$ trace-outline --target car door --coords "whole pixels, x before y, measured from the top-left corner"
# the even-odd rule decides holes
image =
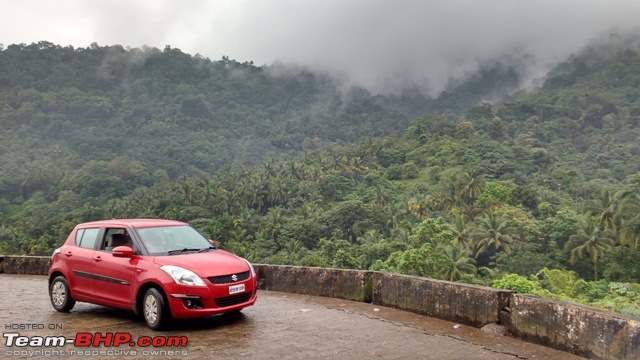
[[[116,307],[130,309],[133,303],[133,288],[138,257],[130,258],[117,258],[112,255],[112,248],[120,244],[112,244],[112,238],[123,235],[128,236],[126,228],[107,228],[103,234],[100,248],[94,253],[92,258],[93,286],[94,295],[98,298],[101,303]],[[131,247],[135,249],[132,242]]]
[[[69,284],[76,297],[83,298],[93,298],[92,264],[98,237],[100,233],[100,228],[81,228],[76,231],[75,238],[75,245],[65,246],[61,251],[61,255],[65,257],[70,270],[69,275]]]

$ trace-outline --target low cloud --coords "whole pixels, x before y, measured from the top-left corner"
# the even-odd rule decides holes
[[[337,74],[350,83],[364,86],[374,93],[388,93],[410,86],[416,86],[433,95],[438,93],[450,82],[476,70],[482,64],[513,56],[528,58],[527,79],[543,75],[550,66],[581,50],[591,39],[613,31],[637,31],[637,16],[640,12],[640,3],[636,0],[567,0],[563,1],[463,0],[438,1],[434,0],[361,0],[347,1],[337,0],[307,1],[285,0],[250,1],[246,0],[212,1],[196,0],[192,1],[156,0],[133,1],[97,0],[19,1],[3,1],[5,17],[0,27],[0,43],[29,43],[44,40],[63,45],[85,47],[92,43],[138,47],[145,45],[162,48],[166,45],[216,60],[225,55],[242,62],[251,60],[257,65],[269,65],[275,62],[294,63]]]

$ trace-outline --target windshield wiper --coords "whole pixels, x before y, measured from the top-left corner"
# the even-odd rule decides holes
[[[210,250],[215,250],[218,248],[214,246],[209,246],[211,247],[201,249],[197,252],[199,253],[206,252]]]
[[[168,255],[172,255],[181,254],[190,251],[198,251],[201,249],[197,248],[182,248],[184,249],[179,249],[168,251]]]

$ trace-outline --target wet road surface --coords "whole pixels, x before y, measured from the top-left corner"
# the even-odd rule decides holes
[[[154,332],[132,313],[79,302],[70,313],[58,313],[52,308],[48,297],[46,276],[2,275],[0,277],[0,325],[3,329],[0,359],[52,358],[75,359],[83,358],[102,359],[195,359],[199,358],[228,359],[461,359],[581,359],[573,355],[508,337],[484,333],[479,329],[397,310],[363,303],[335,299],[266,291],[259,291],[256,304],[235,315],[223,315],[198,320],[178,321],[170,331]],[[79,332],[95,333],[122,332],[132,335],[132,343],[113,347],[76,347],[71,344],[56,348],[7,346],[7,333],[18,333],[33,342],[33,336],[63,336],[69,339],[75,338]],[[186,336],[188,343],[186,347],[140,347],[133,342],[146,337]]]

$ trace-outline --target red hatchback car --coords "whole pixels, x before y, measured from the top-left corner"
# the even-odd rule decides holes
[[[229,312],[236,312],[255,303],[256,299],[257,282],[255,270],[247,260],[215,247],[212,243],[185,222],[153,219],[119,219],[90,222],[77,225],[62,246],[54,251],[48,274],[49,292],[52,305],[59,312],[69,312],[78,301],[131,310],[142,315],[149,327],[156,330],[165,327],[172,318],[194,318]]]

